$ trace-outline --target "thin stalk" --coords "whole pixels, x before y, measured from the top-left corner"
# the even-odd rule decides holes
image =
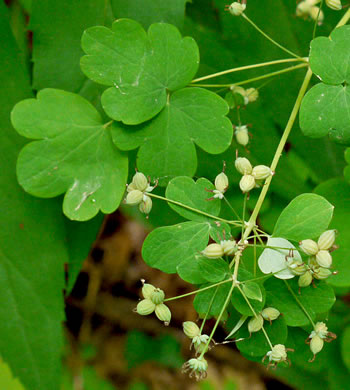
[[[244,196],[243,209],[242,221],[243,221],[242,225],[242,229],[241,234],[243,237],[244,227],[245,215],[246,211],[247,195],[248,197],[247,192]]]
[[[307,317],[314,328],[315,328],[315,324],[312,319],[310,315],[301,302],[289,285],[285,279],[284,281],[289,291],[292,295],[296,301]]]
[[[298,250],[296,248],[280,247],[274,246],[270,246],[263,244],[258,244],[255,246],[260,247],[261,247],[265,249],[283,250],[289,250],[287,251],[291,250],[296,251]],[[247,246],[254,246],[254,244],[247,244]]]
[[[204,326],[210,311],[214,300],[216,296],[218,290],[218,286],[217,285],[216,289],[215,293],[214,293],[212,298],[211,299],[208,309],[204,318],[201,325],[200,330],[200,334],[202,333]]]
[[[261,63],[249,65],[233,68],[223,71],[215,73],[205,76],[192,80],[191,84],[192,83],[195,83],[201,81],[217,77],[231,73],[262,67],[268,66],[276,64],[286,63],[293,62],[302,61],[307,62],[309,58],[305,57],[307,58],[292,58],[277,60]]]
[[[242,13],[242,15],[253,27],[267,39],[272,43],[287,53],[296,58],[300,59],[302,58],[298,55],[294,53],[277,42],[267,34],[261,29],[244,13]]]
[[[199,293],[199,292],[207,290],[212,288],[229,282],[232,281],[232,278],[225,280],[211,285],[194,291],[181,295],[164,299],[164,302],[171,301],[178,299],[179,299],[195,294]]]
[[[237,223],[237,221],[230,221],[210,214],[200,210],[196,209],[177,201],[172,200],[162,196],[151,193],[147,193],[148,196],[163,200],[169,203],[175,204],[182,207],[202,215],[206,216],[215,220],[223,222],[236,226],[241,226],[241,223]]]
[[[257,239],[255,235],[254,238],[254,256],[253,273],[254,277],[256,277],[257,267],[257,260],[256,243],[256,239]]]
[[[224,198],[223,198],[226,203],[231,210],[239,220],[242,224],[242,221],[240,217],[236,211],[232,206],[226,197],[224,195]]]
[[[316,34],[316,30],[318,25],[319,15],[320,15],[323,4],[323,0],[321,0],[321,5],[320,3],[319,9],[316,20],[315,21],[313,30],[313,34],[312,39],[314,39]]]

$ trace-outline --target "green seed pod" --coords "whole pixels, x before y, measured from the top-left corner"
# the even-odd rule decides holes
[[[325,2],[327,6],[333,10],[340,10],[342,9],[342,5],[340,0],[326,0]]]
[[[320,250],[316,255],[316,262],[317,262],[319,266],[326,268],[330,268],[332,264],[332,257],[331,255],[328,251],[324,250]]]
[[[287,265],[287,266],[292,273],[298,276],[302,275],[307,271],[307,267],[305,263],[301,260],[293,258],[288,258]]]
[[[248,97],[249,103],[255,102],[258,98],[259,97],[259,93],[257,89],[253,88],[248,88],[246,91],[246,96]]]
[[[315,336],[311,338],[310,345],[311,352],[315,355],[321,351],[323,347],[324,343],[323,339],[316,335]]]
[[[243,146],[246,146],[249,142],[249,137],[248,130],[246,125],[242,125],[244,126],[236,126],[235,129],[235,135],[237,143]]]
[[[157,317],[160,321],[163,321],[165,326],[168,326],[170,322],[171,318],[171,312],[169,308],[163,303],[156,305],[155,309],[155,313]]]
[[[315,255],[318,253],[319,249],[319,248],[316,242],[310,239],[307,239],[299,242],[299,246],[302,251],[308,255]]]
[[[263,326],[264,320],[262,316],[263,315],[258,314],[256,317],[252,317],[248,323],[248,329],[249,333],[252,333],[260,331]]]
[[[220,173],[220,174],[216,176],[215,181],[215,188],[222,193],[224,193],[227,189],[229,184],[227,175],[223,172]]]
[[[304,274],[299,277],[298,283],[299,287],[304,288],[302,287],[307,287],[311,284],[313,277],[311,272],[310,271],[306,271]]]
[[[141,191],[137,190],[133,190],[127,194],[126,200],[126,204],[132,205],[136,205],[143,201],[143,194]]]
[[[264,309],[263,310],[261,313],[262,316],[265,320],[272,321],[278,318],[280,314],[280,312],[276,309],[272,307],[268,307]]]
[[[231,255],[237,252],[238,248],[237,244],[235,240],[222,240],[220,243],[225,255]]]
[[[313,267],[313,269],[314,274],[313,275],[315,279],[322,280],[327,279],[330,275],[331,277],[332,273],[329,269],[323,267],[317,267],[319,266]]]
[[[273,361],[277,363],[284,361],[286,361],[287,357],[287,354],[285,346],[281,344],[276,344],[278,345],[273,346],[272,350],[268,352],[266,356],[270,357],[269,358],[269,361]]]
[[[147,179],[145,175],[143,173],[139,172],[138,172],[133,176],[132,183],[136,189],[142,192],[144,192],[147,188],[149,184]]]
[[[145,299],[151,299],[151,296],[152,294],[156,289],[153,285],[145,283],[144,282],[142,289],[142,294]]]
[[[235,161],[235,166],[238,171],[239,172],[243,175],[250,175],[252,172],[252,166],[248,159],[244,157],[238,157]]]
[[[211,243],[213,244],[209,244],[201,253],[205,257],[213,259],[222,257],[224,253],[224,251],[221,245],[216,243]]]
[[[187,321],[183,323],[183,330],[186,336],[192,339],[195,337],[200,335],[200,331],[199,327],[193,322],[191,321]]]
[[[139,208],[140,212],[145,214],[149,214],[152,208],[152,200],[149,196],[145,195],[144,194],[142,202],[139,204]]]
[[[151,298],[150,298],[153,303],[157,305],[163,303],[165,296],[164,291],[158,288],[157,287],[151,295]]]
[[[192,343],[197,353],[202,353],[205,348],[207,343],[209,339],[209,336],[205,334],[201,335],[200,335],[193,338]]]
[[[336,235],[336,230],[328,230],[321,234],[318,241],[318,246],[320,250],[329,250],[333,245],[335,241]]]
[[[309,267],[318,267],[318,265],[316,261],[316,256],[310,256],[308,260],[308,263]]]
[[[255,180],[253,176],[248,174],[246,174],[242,176],[242,177],[239,184],[240,188],[244,194],[245,193],[250,192],[254,187],[255,189],[256,184]]]
[[[320,10],[320,8],[316,6],[314,6],[310,9],[309,14],[311,18],[311,19],[315,21],[318,20],[318,25],[322,25],[324,18],[324,14],[322,10]]]
[[[328,333],[328,328],[324,322],[317,322],[314,329],[315,333],[316,334],[321,338],[326,338],[329,332]]]
[[[156,306],[150,299],[144,299],[139,302],[136,309],[137,313],[141,315],[147,315],[151,314],[155,310]]]
[[[246,4],[244,4],[237,2],[233,2],[228,8],[230,13],[235,16],[239,16],[244,12],[246,8]]]
[[[127,192],[131,192],[135,190],[136,190],[136,188],[134,184],[132,183],[131,183],[127,185]]]
[[[263,165],[258,165],[254,167],[252,171],[252,174],[256,180],[263,180],[270,176],[271,176],[272,172],[270,168],[270,167]]]

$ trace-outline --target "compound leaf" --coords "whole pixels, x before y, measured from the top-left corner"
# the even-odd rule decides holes
[[[231,143],[233,132],[230,120],[225,116],[228,112],[227,103],[219,96],[209,91],[199,88],[187,88],[176,91],[172,94],[164,109],[155,119],[137,127],[128,127],[115,124],[112,131],[114,143],[122,150],[130,150],[140,147],[137,157],[137,164],[139,169],[156,178],[169,178],[180,175],[193,176],[197,168],[197,158],[195,144],[210,154],[218,154],[224,152]],[[161,180],[161,185],[167,180]]]
[[[116,149],[111,139],[110,131],[102,122],[100,116],[94,107],[83,98],[73,93],[52,89],[46,89],[39,92],[36,99],[27,99],[17,104],[12,113],[12,122],[17,131],[25,137],[40,140],[27,144],[21,152],[18,159],[17,172],[19,182],[27,192],[33,195],[46,198],[54,197],[66,192],[63,203],[63,211],[70,219],[83,221],[92,218],[100,210],[106,213],[111,213],[118,207],[124,192],[127,176],[128,164],[127,157]]]
[[[280,237],[296,241],[300,241],[304,239],[309,239],[316,238],[326,230],[332,218],[334,206],[321,196],[309,193],[311,194],[303,194],[293,199],[283,211],[277,221],[273,234],[274,237]]]
[[[112,118],[127,124],[138,124],[150,119],[160,112],[167,102],[167,92],[182,88],[189,83],[197,71],[199,60],[198,48],[194,40],[189,37],[182,38],[176,27],[165,23],[157,23],[150,26],[147,34],[139,23],[128,19],[120,19],[112,24],[112,29],[100,26],[91,28],[85,31],[82,40],[82,46],[87,55],[81,58],[81,67],[84,73],[92,80],[111,87],[102,94],[102,105],[108,115]]]

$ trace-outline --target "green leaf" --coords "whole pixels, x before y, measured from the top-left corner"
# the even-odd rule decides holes
[[[206,223],[192,222],[185,222],[176,225],[158,228],[154,230],[148,235],[143,244],[142,255],[145,262],[151,267],[159,269],[164,272],[169,273],[175,273],[179,264],[183,261],[195,262],[195,256],[207,246],[209,237],[210,224]]]
[[[214,199],[210,201],[207,200],[210,193],[206,190],[213,190],[215,187],[210,181],[204,178],[200,178],[195,182],[190,177],[180,176],[171,180],[168,185],[166,191],[166,198],[176,201],[193,208],[215,216],[219,215],[221,203],[219,199]],[[180,215],[185,218],[191,220],[201,222],[207,221],[212,223],[213,219],[169,202],[169,206]]]
[[[139,170],[145,172],[153,177],[162,179],[161,185],[165,178],[181,175],[193,176],[197,168],[197,158],[195,144],[210,154],[216,154],[224,152],[230,145],[233,132],[230,120],[225,116],[228,112],[228,106],[222,98],[212,92],[199,88],[187,88],[176,91],[172,94],[163,111],[154,119],[140,126],[134,127],[113,124],[113,140],[120,150],[130,150],[140,147],[137,157]]]
[[[127,124],[138,124],[150,119],[160,112],[167,102],[167,91],[174,91],[184,87],[190,82],[197,71],[199,60],[198,48],[194,40],[190,37],[182,38],[178,30],[170,24],[160,23],[151,25],[147,35],[140,24],[132,20],[126,19],[121,19],[112,24],[112,30],[101,26],[94,27],[85,31],[82,40],[82,46],[87,55],[81,58],[81,68],[86,75],[94,81],[111,87],[102,94],[102,105],[107,114],[112,118]]]
[[[84,30],[89,27],[98,24],[104,24],[105,20],[105,0],[86,0],[82,2],[67,0],[61,0],[58,2],[54,0],[33,1],[30,23],[30,28],[33,32],[33,59],[34,64],[33,73],[33,85],[35,89],[40,89],[49,87],[56,88],[60,88],[71,91],[79,91],[86,79],[80,69],[79,61],[83,52],[80,45],[81,37]]]
[[[24,388],[18,379],[14,378],[11,371],[9,367],[5,362],[0,360],[0,386],[2,389],[17,390],[25,390]]]
[[[350,199],[350,185],[345,181],[339,178],[334,178],[319,185],[315,190],[315,192],[328,198],[335,206],[334,215],[330,228],[339,230],[336,239],[336,244],[340,247],[332,253],[333,263],[333,268],[339,272],[335,275],[330,276],[327,280],[330,284],[340,287],[345,287],[350,286],[350,270],[349,263],[350,241],[350,223],[349,225],[350,215],[349,203]]]
[[[210,316],[217,316],[219,315],[226,300],[231,287],[231,283],[227,282],[218,286],[199,292],[196,296],[193,302],[194,307],[198,314],[204,315],[208,312]],[[202,285],[201,288],[209,286],[210,284]]]
[[[271,277],[264,285],[266,292],[266,305],[278,309],[283,315],[288,326],[305,326],[309,324],[309,320],[293,295],[293,294],[294,294],[304,307],[314,321],[316,314],[328,312],[335,302],[335,297],[333,289],[324,282],[317,283],[316,288],[311,286],[300,289],[300,294],[297,281],[295,279],[288,281],[281,282],[283,281]],[[289,286],[293,293],[291,293],[287,286]]]
[[[66,192],[63,203],[63,211],[70,219],[83,221],[94,217],[100,210],[105,213],[111,213],[118,207],[124,193],[127,174],[127,157],[116,149],[111,140],[110,130],[104,126],[98,113],[94,107],[82,97],[65,91],[50,89],[46,89],[39,92],[36,99],[28,99],[17,104],[12,113],[12,124],[20,134],[26,137],[40,140],[29,144],[22,150],[19,156],[17,169],[18,179],[20,183],[26,191],[33,195],[47,198],[54,197]]]
[[[349,371],[350,371],[350,326],[347,326],[344,330],[341,340],[341,352],[343,360],[345,364]]]
[[[299,241],[305,239],[309,239],[316,238],[326,230],[332,218],[334,206],[321,196],[314,194],[302,194],[292,200],[282,212],[276,223],[273,235],[275,237],[280,237],[295,241]]]
[[[350,26],[342,26],[334,30],[329,38],[323,37],[319,37],[313,40],[311,44],[310,57],[310,65],[312,70],[323,82],[313,87],[305,96],[302,102],[300,113],[300,125],[304,134],[312,138],[319,138],[329,134],[330,138],[336,142],[342,144],[350,145],[350,127],[349,123],[350,117],[349,111],[350,103],[350,94],[346,85],[341,84],[350,82],[350,71],[348,64],[350,53]]]
[[[159,22],[166,22],[175,25],[181,29],[183,25],[186,3],[192,0],[174,0],[170,1],[158,0],[143,0],[141,4],[139,0],[111,0],[113,10],[116,18],[131,18],[138,21],[140,23],[147,29],[152,23]]]
[[[257,300],[261,302],[262,302],[263,299],[261,289],[259,285],[257,283],[253,282],[248,282],[243,284],[242,289],[246,296],[250,299]]]

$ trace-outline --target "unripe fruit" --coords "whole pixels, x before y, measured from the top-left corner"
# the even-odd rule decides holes
[[[316,6],[314,6],[310,9],[309,13],[310,17],[315,21],[318,20],[318,25],[322,25],[324,18],[324,14],[322,10],[320,10],[320,8]]]
[[[306,265],[303,261],[298,259],[290,258],[287,263],[288,268],[292,271],[292,273],[299,276],[304,274],[307,270],[307,266]]]
[[[164,291],[158,288],[156,289],[155,289],[153,293],[152,293],[150,298],[153,303],[157,305],[163,303],[165,296]]]
[[[310,239],[306,239],[299,242],[299,246],[302,251],[308,255],[315,255],[318,253],[319,249],[318,244],[314,241]]]
[[[143,192],[147,189],[148,185],[148,181],[146,177],[143,173],[139,172],[138,172],[133,176],[132,183],[136,189],[142,192]]]
[[[315,279],[322,280],[327,279],[332,273],[329,269],[322,267],[314,267],[313,270],[314,274],[313,275]]]
[[[248,323],[248,329],[249,333],[252,333],[260,331],[263,326],[264,320],[262,316],[262,315],[259,314],[255,317],[251,318],[249,322]]]
[[[193,338],[192,342],[197,353],[201,353],[204,350],[209,339],[209,336],[204,334],[202,335],[200,335]]]
[[[211,243],[213,244],[209,244],[201,253],[205,257],[213,259],[222,257],[224,255],[224,251],[221,245],[216,243]]]
[[[200,331],[199,327],[193,322],[191,321],[187,321],[183,323],[183,330],[186,336],[192,339],[200,335]]]
[[[233,2],[229,7],[229,11],[232,15],[236,16],[240,16],[245,10],[246,8],[246,4],[242,4],[238,2]]]
[[[281,344],[276,344],[278,345],[273,346],[272,350],[267,353],[267,357],[268,356],[270,361],[279,362],[285,361],[287,358],[287,354],[285,346]]]
[[[143,315],[147,315],[151,314],[155,310],[156,306],[150,299],[144,299],[139,302],[136,309],[138,314]]]
[[[133,183],[131,183],[127,185],[127,192],[131,192],[137,189]]]
[[[220,192],[224,193],[228,187],[229,184],[227,175],[223,172],[220,173],[220,174],[216,176],[215,181],[215,186],[216,190],[220,191]]]
[[[310,344],[310,346],[311,352],[315,355],[321,351],[323,347],[324,343],[323,339],[316,335],[311,339]]]
[[[257,89],[253,88],[248,88],[246,91],[246,96],[248,97],[249,103],[255,102],[258,98],[259,97],[259,93]]]
[[[242,177],[239,184],[240,188],[244,194],[250,191],[254,188],[255,188],[256,184],[255,180],[253,176],[248,174],[246,174],[242,176]]]
[[[272,172],[270,168],[270,167],[263,165],[257,165],[259,166],[255,166],[252,171],[252,174],[256,180],[261,180],[265,179],[270,176],[271,176]]]
[[[235,240],[222,240],[220,243],[225,255],[231,255],[237,252],[238,248],[237,244]]]
[[[335,241],[336,235],[336,230],[328,230],[321,234],[318,241],[318,246],[320,250],[326,250],[330,249],[333,245]]]
[[[316,260],[318,264],[322,267],[326,268],[330,268],[332,264],[332,257],[330,253],[328,251],[324,250],[320,250],[316,255]]]
[[[330,8],[334,10],[340,10],[342,9],[342,5],[340,0],[326,0],[326,5]]]
[[[328,334],[328,328],[324,322],[317,322],[315,325],[314,332],[321,338],[326,338]]]
[[[251,164],[247,158],[243,157],[238,157],[235,161],[235,166],[236,168],[242,175],[251,174],[252,170],[253,169]]]
[[[265,320],[272,321],[278,318],[280,314],[280,312],[276,309],[272,307],[267,307],[269,308],[265,308],[261,313],[262,316]]]
[[[136,205],[140,203],[143,199],[143,193],[139,190],[133,190],[127,194],[126,200],[126,204],[132,205]]]
[[[152,200],[149,196],[145,195],[144,194],[142,202],[139,204],[139,208],[140,212],[145,214],[149,214],[152,208]]]
[[[246,146],[249,142],[249,136],[247,126],[243,125],[244,126],[236,126],[235,129],[235,135],[237,142],[238,143],[243,146]]]
[[[152,294],[156,289],[153,285],[145,283],[144,284],[142,288],[142,294],[145,299],[150,299]]]
[[[311,272],[310,271],[306,271],[304,274],[299,277],[298,283],[299,287],[307,287],[311,284],[313,277]]]
[[[171,318],[171,313],[169,308],[163,303],[156,305],[155,309],[155,313],[157,317],[160,321],[163,321],[165,326],[168,326],[170,322]]]

